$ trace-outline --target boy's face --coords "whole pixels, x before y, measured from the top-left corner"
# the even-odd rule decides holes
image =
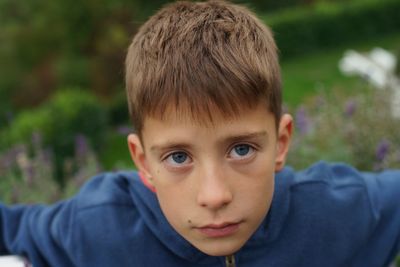
[[[154,186],[162,210],[169,222],[177,232],[193,245],[206,254],[217,256],[229,255],[240,249],[255,231],[265,217],[270,207],[274,189],[274,173],[283,167],[291,136],[292,120],[289,115],[283,115],[277,135],[273,114],[260,104],[256,109],[244,110],[234,119],[225,119],[216,110],[212,124],[205,125],[193,121],[192,117],[170,112],[162,119],[147,118],[144,123],[142,144],[136,135],[129,135],[128,141],[132,157],[136,165],[150,184]]]

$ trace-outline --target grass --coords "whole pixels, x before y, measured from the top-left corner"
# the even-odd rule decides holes
[[[381,47],[393,51],[398,51],[400,48],[400,34],[385,36],[379,39],[376,39],[366,42],[350,44],[332,49],[317,52],[313,54],[305,55],[297,57],[281,62],[284,90],[283,92],[284,102],[291,107],[297,106],[305,101],[309,97],[321,92],[322,91],[327,94],[333,90],[340,90],[345,93],[356,94],[360,87],[360,78],[356,77],[347,77],[342,74],[338,68],[338,63],[346,50],[351,49],[363,52],[367,52],[375,47]]]

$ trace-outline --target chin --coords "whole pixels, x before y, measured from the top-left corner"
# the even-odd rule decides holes
[[[235,243],[231,241],[232,242],[230,242],[226,244],[222,244],[219,242],[214,242],[212,245],[211,243],[200,245],[202,246],[196,246],[199,250],[208,255],[213,256],[226,256],[231,255],[237,252],[244,244],[242,243]]]

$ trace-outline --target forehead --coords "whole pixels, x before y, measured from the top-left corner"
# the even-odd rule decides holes
[[[146,121],[153,120],[168,121],[178,123],[186,123],[193,124],[208,128],[212,128],[217,126],[222,123],[228,123],[236,121],[242,117],[254,116],[257,112],[263,112],[272,114],[264,101],[260,101],[252,105],[246,104],[241,105],[239,104],[228,108],[222,105],[210,102],[205,105],[198,105],[194,106],[189,103],[171,104],[163,108],[155,109],[144,116],[143,126],[145,127]]]
[[[164,113],[157,116],[147,116],[144,121],[142,132],[143,136],[167,135],[168,134],[179,136],[189,135],[194,136],[199,136],[203,133],[214,135],[239,134],[264,131],[275,132],[275,120],[273,115],[264,105],[260,104],[253,108],[241,108],[236,114],[227,114],[222,112],[218,109],[213,109],[207,114],[197,114],[185,109],[177,109],[173,107],[166,109]]]

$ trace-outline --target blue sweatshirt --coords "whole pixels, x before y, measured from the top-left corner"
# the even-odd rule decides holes
[[[288,167],[277,173],[274,196],[270,211],[260,226],[249,240],[234,256],[235,266],[306,267],[318,266],[347,267],[357,266],[364,267],[387,266],[400,250],[400,171],[389,170],[378,174],[361,173],[346,165],[320,162],[306,170],[297,173]],[[91,179],[74,198],[49,206],[35,205],[0,206],[0,254],[20,254],[28,258],[35,267],[48,266],[58,267],[167,266],[226,266],[226,257],[213,257],[200,252],[173,230],[162,213],[155,194],[141,182],[137,174],[133,172],[120,172],[103,174]]]

